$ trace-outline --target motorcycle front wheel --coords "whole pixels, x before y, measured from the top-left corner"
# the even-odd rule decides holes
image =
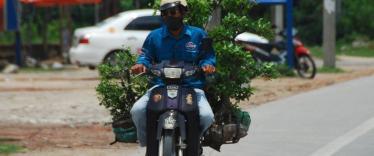
[[[161,138],[160,140],[159,147],[159,156],[177,156],[176,147],[176,137],[174,133],[175,132],[169,131],[165,131],[165,132]]]
[[[311,57],[310,55],[302,55],[297,57],[298,60],[297,61],[298,64],[296,68],[297,72],[300,77],[305,78],[313,79],[315,77],[317,69],[314,61]]]

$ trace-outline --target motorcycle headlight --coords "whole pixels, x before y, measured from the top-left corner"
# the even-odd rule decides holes
[[[182,69],[180,68],[164,68],[164,73],[166,78],[180,78],[182,73]]]

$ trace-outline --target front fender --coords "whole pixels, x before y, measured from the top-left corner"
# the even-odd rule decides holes
[[[176,112],[174,113],[178,113],[174,116],[175,121],[176,119],[175,127],[172,129],[170,130],[175,130],[177,126],[178,128],[179,126],[180,135],[182,139],[182,140],[186,140],[186,127],[185,123],[186,119],[185,118],[181,113]],[[160,116],[158,120],[157,131],[157,140],[160,140],[161,138],[162,132],[164,128],[165,123],[165,119],[169,117],[170,117],[170,111],[167,111]]]

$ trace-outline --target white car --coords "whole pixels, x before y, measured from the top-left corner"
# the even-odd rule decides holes
[[[92,68],[104,62],[113,60],[113,57],[115,53],[128,47],[131,51],[134,54],[140,51],[144,41],[151,30],[161,27],[162,23],[162,19],[157,11],[155,15],[155,10],[151,9],[144,9],[140,10],[135,10],[122,12],[99,23],[95,26],[75,29],[74,37],[72,46],[69,51],[69,56],[71,63]]]

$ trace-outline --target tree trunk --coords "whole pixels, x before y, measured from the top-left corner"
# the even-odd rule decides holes
[[[218,6],[219,7],[216,7],[213,11],[211,18],[208,22],[206,26],[206,29],[209,30],[213,29],[213,28],[221,23],[222,12],[222,8]]]
[[[120,10],[120,1],[118,0],[103,0],[102,2],[102,6],[100,10],[102,16],[100,17],[104,18],[107,18],[113,15],[118,13]]]
[[[4,20],[0,20],[0,32],[4,31]],[[4,17],[4,13],[3,15],[4,11],[3,8],[0,8],[0,16],[1,18]]]
[[[70,14],[70,7],[68,6],[60,6],[60,20],[61,24],[60,33],[60,38],[61,54],[66,62],[67,60],[68,62],[68,52],[71,44],[72,36],[71,38],[72,28],[72,22]]]
[[[97,24],[98,23],[100,19],[99,14],[100,14],[99,11],[99,6],[100,8],[99,4],[95,4],[94,8],[95,6],[94,10],[95,20],[95,24]]]
[[[47,53],[48,51],[48,30],[47,32],[48,28],[48,22],[43,22],[41,26],[42,29],[40,30],[42,34],[42,41],[43,49],[44,53]],[[47,9],[49,8],[44,8],[42,11],[43,21],[48,21],[47,13],[48,11]]]
[[[134,5],[136,9],[139,9],[141,7],[141,3],[140,0],[134,0],[133,3],[134,1]]]

